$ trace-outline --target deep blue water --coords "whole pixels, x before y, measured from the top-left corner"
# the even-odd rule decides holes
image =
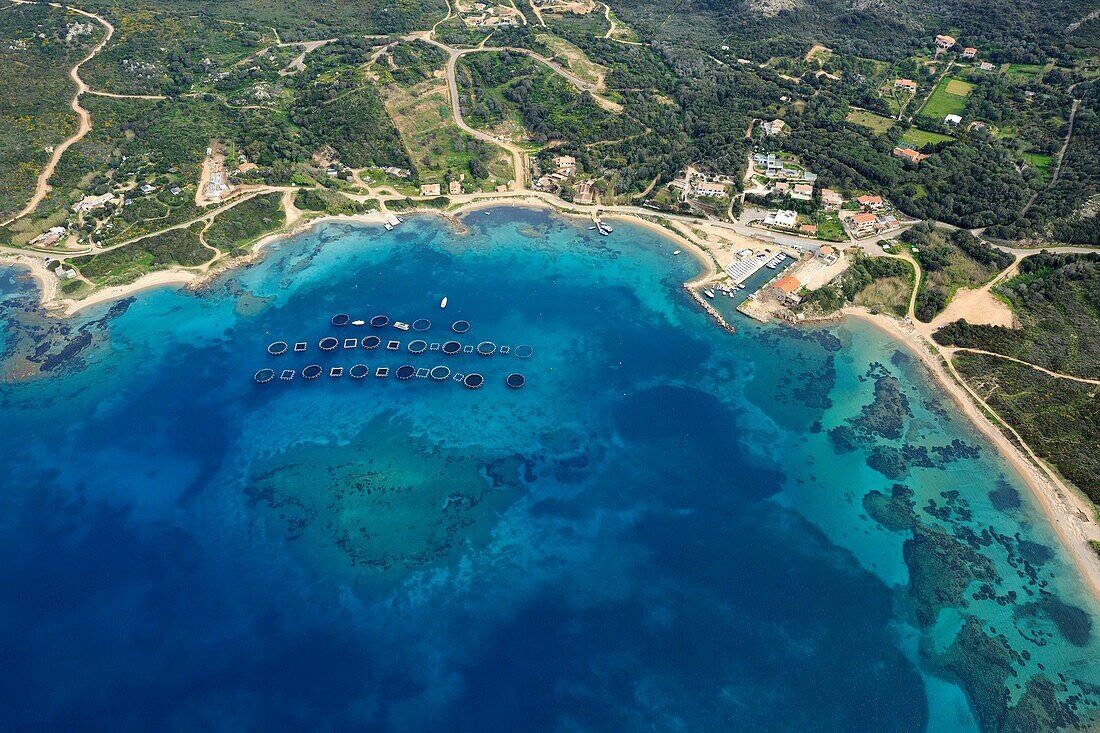
[[[1043,730],[1087,724],[1095,715],[1100,677],[1097,612],[1023,484],[895,343],[861,323],[797,330],[736,319],[734,336],[716,329],[679,289],[697,266],[663,237],[625,223],[606,239],[571,221],[521,208],[467,215],[465,235],[433,218],[413,218],[395,231],[330,224],[276,245],[253,267],[231,273],[200,294],[157,289],[59,322],[38,312],[33,287],[13,270],[0,273],[4,384],[0,388],[0,565],[3,678],[0,713],[7,729],[493,731],[902,731]],[[407,354],[410,335],[388,328],[378,333],[403,342],[401,351],[318,352],[317,339],[375,332],[327,323],[334,312],[434,322],[425,340],[533,346],[534,357]],[[445,366],[487,377],[477,392],[451,381],[330,378],[254,384],[256,369],[359,364]],[[310,342],[307,354],[266,355],[276,339]],[[522,391],[502,384],[512,370],[527,375]],[[474,326],[456,338],[447,325],[460,317]]]

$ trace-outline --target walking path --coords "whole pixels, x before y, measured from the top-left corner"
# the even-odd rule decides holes
[[[1051,189],[1057,182],[1061,174],[1065,154],[1072,136],[1076,117],[1081,101],[1082,100],[1074,98],[1072,102],[1070,114],[1068,122],[1068,128],[1066,136],[1062,146],[1058,153],[1056,167],[1051,179],[1048,183],[1046,187]],[[1026,214],[1037,198],[1040,192],[1036,191],[1030,197],[1021,210],[1021,217]]]

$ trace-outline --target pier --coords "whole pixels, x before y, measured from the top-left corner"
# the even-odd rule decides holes
[[[701,296],[695,288],[686,284],[682,287],[692,298],[712,319],[716,321],[721,328],[729,333],[735,333],[735,328],[709,303]]]

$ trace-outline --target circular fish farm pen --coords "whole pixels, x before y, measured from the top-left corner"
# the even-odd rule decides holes
[[[430,371],[430,375],[433,380],[440,381],[446,381],[450,376],[451,372],[449,368],[445,366],[440,365],[433,367]]]
[[[470,329],[471,325],[468,321],[462,320],[458,320],[453,323],[451,327],[454,332],[458,334],[466,333]]]
[[[478,344],[476,348],[478,354],[482,356],[489,356],[496,352],[496,343],[489,341],[483,341]]]
[[[484,383],[484,378],[481,374],[475,373],[467,374],[463,380],[464,386],[469,389],[479,389]]]
[[[426,341],[418,339],[412,341],[407,344],[407,349],[410,353],[419,354],[427,350],[428,345]]]
[[[334,326],[346,326],[351,320],[349,314],[335,314],[331,319],[331,324]]]
[[[314,379],[320,376],[323,370],[321,366],[316,364],[305,366],[302,372],[302,376],[307,379]]]
[[[368,366],[363,364],[356,364],[350,368],[348,373],[351,378],[356,379],[361,379],[365,377],[369,374],[370,370]]]
[[[400,380],[407,380],[413,377],[416,371],[414,367],[410,365],[403,365],[396,370],[396,377]]]
[[[265,384],[273,380],[275,376],[275,370],[268,368],[263,368],[256,372],[253,379],[258,383]]]
[[[421,318],[414,321],[411,325],[412,329],[417,332],[427,332],[431,327],[431,321],[425,318]]]
[[[462,346],[458,341],[447,341],[442,346],[442,350],[445,355],[454,355],[461,352]]]
[[[283,341],[277,341],[270,344],[267,348],[268,353],[274,356],[285,354],[288,351],[289,347],[288,343]]]
[[[334,337],[324,337],[319,343],[319,348],[324,351],[332,351],[336,349],[340,343],[338,339]]]
[[[376,348],[381,344],[381,338],[374,335],[371,335],[361,340],[361,347],[368,350]]]
[[[377,315],[372,317],[370,321],[370,326],[377,328],[381,328],[386,326],[389,324],[389,320],[388,316],[384,315]]]
[[[526,345],[521,345],[512,350],[513,355],[521,359],[529,359],[533,354],[533,347]]]
[[[525,377],[519,373],[512,373],[507,376],[506,381],[507,386],[513,389],[521,389],[525,384]]]

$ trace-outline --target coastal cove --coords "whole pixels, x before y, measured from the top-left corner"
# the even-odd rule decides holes
[[[94,716],[116,729],[146,729],[153,724],[261,729],[306,723],[385,730],[671,729],[967,730],[1068,730],[1095,722],[1100,701],[1100,608],[1022,477],[893,336],[857,319],[799,327],[756,324],[717,304],[738,332],[718,330],[681,289],[709,261],[656,227],[618,219],[613,237],[599,237],[580,220],[536,208],[497,206],[464,212],[462,232],[436,217],[416,216],[391,233],[371,223],[330,220],[265,244],[247,267],[219,273],[194,292],[162,287],[90,305],[66,319],[48,317],[32,284],[9,268],[0,273],[3,426],[12,437],[4,446],[3,535],[14,552],[4,577],[15,592],[1,604],[16,681],[0,694],[18,727],[56,727]],[[319,357],[315,345],[337,312],[432,320],[431,339],[446,340],[451,320],[468,319],[474,341],[533,345],[533,358],[458,356],[458,366],[487,375],[481,391],[422,379],[253,383],[255,370],[312,363],[295,355],[267,356],[272,340],[307,341],[317,363],[432,366],[443,356],[363,352]],[[517,368],[528,378],[524,390],[508,390],[502,377]]]

